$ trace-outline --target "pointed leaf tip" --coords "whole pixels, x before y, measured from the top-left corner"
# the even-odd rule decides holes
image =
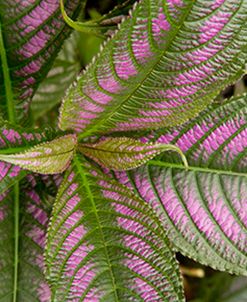
[[[127,170],[135,168],[144,164],[151,159],[162,152],[167,151],[174,151],[179,153],[185,166],[188,167],[187,161],[183,153],[177,146],[168,144],[164,144],[142,143],[141,141],[126,137],[115,138],[109,137],[92,144],[79,144],[78,148],[80,152],[92,159],[102,166],[108,168],[115,170]]]
[[[63,172],[68,166],[72,158],[77,141],[76,135],[71,134],[60,137],[51,141],[40,144],[28,149],[23,152],[15,154],[0,154],[0,160],[7,162],[38,173],[45,174],[54,174]]]

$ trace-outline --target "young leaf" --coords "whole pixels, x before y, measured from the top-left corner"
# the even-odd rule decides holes
[[[22,129],[16,126],[13,126],[5,122],[0,122],[0,156],[5,155],[9,153],[17,153],[26,150],[39,144],[53,139],[57,136],[53,131],[47,130],[40,131],[40,130],[31,131],[30,129]],[[19,180],[23,178],[28,172],[23,170],[20,167],[9,163],[0,161],[0,190],[2,194]]]
[[[61,14],[58,0],[47,0],[39,1],[35,0],[29,1],[21,1],[9,0],[0,2],[0,65],[3,67],[0,70],[0,95],[1,111],[4,115],[8,114],[11,123],[16,119],[20,120],[23,116],[23,111],[26,112],[29,106],[29,102],[41,80],[45,77],[50,67],[64,40],[68,36],[70,29],[66,25]],[[78,15],[81,1],[76,0],[66,2],[66,9],[69,15],[75,17]]]
[[[0,300],[6,302],[20,301],[37,302],[50,302],[50,290],[43,273],[44,267],[43,251],[45,242],[45,234],[48,224],[48,220],[51,207],[51,200],[44,191],[42,193],[38,191],[36,187],[30,186],[26,187],[26,184],[18,190],[11,191],[0,198],[0,293]]]
[[[78,36],[75,32],[68,40],[66,40],[51,69],[44,80],[40,85],[35,93],[31,104],[31,108],[34,120],[45,115],[49,111],[61,101],[64,93],[71,83],[75,80],[76,76],[80,69],[80,64],[78,60],[77,48]]]
[[[46,253],[47,273],[52,292],[52,301],[120,301],[184,301],[177,264],[163,230],[157,218],[145,202],[138,198],[127,188],[112,180],[93,166],[80,158],[75,157],[72,170],[68,172],[59,190],[54,208],[47,239]]]
[[[71,134],[62,136],[51,141],[40,144],[28,149],[23,152],[15,154],[0,154],[0,160],[7,162],[38,173],[45,174],[54,174],[63,172],[68,166],[73,156],[77,140],[76,136]]]
[[[187,0],[180,1],[142,0],[134,8],[130,17],[121,24],[120,28],[106,44],[101,52],[87,69],[79,78],[76,85],[71,86],[64,100],[60,114],[60,129],[73,129],[78,132],[83,131],[79,137],[86,137],[93,133],[105,133],[111,131],[125,131],[138,129],[157,128],[180,124],[193,117],[206,107],[223,88],[240,77],[244,72],[247,44],[247,2],[239,0],[226,0],[218,2],[205,0],[199,2]]]
[[[174,145],[164,144],[153,144],[143,143],[137,140],[130,138],[126,137],[114,138],[108,137],[98,142],[91,144],[78,144],[78,150],[98,163],[104,167],[109,168],[115,170],[127,170],[135,168],[145,163],[154,157],[162,152],[169,151],[175,151],[180,155],[184,162],[185,166],[187,166],[187,161],[180,149]]]
[[[231,273],[247,275],[247,218],[246,206],[247,186],[246,163],[247,155],[246,132],[247,128],[246,117],[246,96],[240,97],[217,109],[207,111],[204,116],[193,121],[182,127],[178,127],[163,135],[159,134],[154,138],[157,142],[175,143],[184,151],[189,163],[187,170],[182,165],[177,163],[176,155],[172,156],[163,155],[162,161],[150,161],[148,166],[140,168],[129,175],[125,173],[117,174],[118,180],[133,189],[156,210],[165,228],[168,232],[168,236],[175,246],[177,250],[201,263],[219,270],[226,270]]]

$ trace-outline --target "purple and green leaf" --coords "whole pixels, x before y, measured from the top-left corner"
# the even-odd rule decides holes
[[[203,264],[208,265],[218,270],[224,270],[237,274],[247,275],[247,209],[246,205],[247,199],[247,176],[246,171],[247,149],[246,132],[247,128],[246,95],[234,99],[217,109],[211,108],[200,117],[184,125],[162,133],[160,131],[144,141],[151,140],[162,143],[174,143],[182,149],[189,163],[187,169],[179,163],[176,155],[162,155],[160,160],[151,160],[147,165],[127,174],[126,172],[116,173],[116,177],[120,182],[136,192],[142,199],[149,203],[156,212],[168,233],[169,238],[177,250]]]
[[[47,239],[46,254],[47,274],[52,293],[52,301],[82,301],[86,302],[109,301],[144,301],[148,302],[159,301],[184,301],[178,267],[164,230],[159,221],[147,204],[137,197],[127,188],[109,178],[103,173],[77,155],[72,166],[59,190],[53,212]]]
[[[232,98],[231,100],[217,108],[211,107],[197,118],[182,126],[172,128],[171,130],[163,130],[157,131],[142,139],[143,142],[149,142],[165,144],[173,144],[180,148],[185,155],[190,166],[197,166],[214,169],[222,169],[228,171],[247,173],[247,93],[241,96]],[[165,153],[162,156],[163,161],[170,162],[174,161],[174,156],[171,157]],[[179,158],[174,162],[178,162]]]
[[[11,122],[17,119],[19,122],[27,112],[29,108],[30,101],[39,83],[43,80],[50,68],[64,40],[71,31],[64,21],[61,14],[59,4],[59,0],[44,0],[40,1],[34,0],[21,1],[9,0],[0,2],[0,64],[2,68],[0,70],[0,94],[1,112],[5,118],[7,113]],[[75,17],[80,13],[81,1],[77,0],[71,1],[66,1],[66,10],[70,16]]]
[[[223,88],[239,78],[244,72],[246,58],[247,40],[247,1],[235,0],[225,0],[220,2],[210,1],[201,1],[197,2],[188,0],[175,1],[169,0],[142,0],[135,5],[133,10],[128,18],[122,22],[119,29],[104,46],[101,52],[88,67],[75,84],[68,91],[63,103],[60,114],[60,129],[72,129],[80,133],[81,138],[97,133],[101,133],[158,128],[180,124],[195,116],[201,111],[206,108]]]

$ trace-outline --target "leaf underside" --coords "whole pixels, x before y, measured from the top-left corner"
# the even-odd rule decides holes
[[[146,129],[177,125],[195,116],[210,103],[223,88],[243,75],[246,56],[247,28],[247,2],[239,0],[227,0],[219,2],[212,1],[170,0],[143,0],[135,5],[130,17],[123,21],[120,28],[106,44],[101,52],[73,86],[69,89],[62,106],[60,114],[60,129],[72,129],[81,133],[79,137],[85,137],[94,133],[105,133],[111,131],[122,131]]]
[[[68,172],[58,193],[48,233],[46,252],[47,273],[52,292],[52,301],[82,301],[86,302],[109,301],[184,301],[182,293],[178,267],[163,230],[157,218],[146,204],[125,187],[110,179],[96,168],[79,157],[75,157],[72,170]]]

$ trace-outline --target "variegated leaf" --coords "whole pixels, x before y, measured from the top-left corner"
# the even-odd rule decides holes
[[[44,265],[43,252],[45,241],[45,235],[48,224],[48,220],[51,208],[52,199],[47,195],[45,191],[39,191],[38,186],[28,185],[23,183],[23,186],[16,185],[14,190],[6,193],[0,197],[0,300],[6,302],[11,302],[15,301],[22,302],[50,302],[50,290],[44,276]]]
[[[16,119],[21,120],[23,113],[27,112],[30,100],[33,95],[35,90],[40,82],[44,78],[48,71],[65,38],[69,35],[70,29],[66,25],[61,14],[59,4],[59,0],[29,0],[25,1],[19,0],[0,1],[0,64],[3,68],[0,71],[0,93],[1,113],[4,113],[4,118],[7,113],[11,122]],[[81,1],[77,0],[66,1],[66,9],[69,15],[73,17],[77,16],[81,5]],[[15,107],[14,111],[11,107]]]
[[[124,172],[116,173],[119,181],[134,190],[156,210],[165,228],[168,232],[168,236],[178,251],[204,264],[219,270],[224,270],[237,274],[247,275],[247,176],[246,171],[247,149],[246,132],[247,128],[246,117],[246,96],[237,98],[215,110],[211,108],[202,116],[182,127],[178,127],[163,134],[159,133],[153,139],[160,142],[175,143],[184,151],[190,165],[186,170],[177,160],[176,155],[163,155],[160,161],[151,160],[148,165],[128,174]]]
[[[143,143],[137,140],[130,138],[126,137],[114,138],[110,137],[103,139],[98,142],[90,144],[78,144],[78,150],[95,161],[102,166],[108,168],[115,170],[127,170],[135,168],[145,163],[154,157],[162,152],[169,151],[174,151],[180,154],[186,166],[187,166],[187,161],[180,149],[174,145],[164,144],[159,144]]]
[[[16,165],[28,170],[39,173],[44,174],[54,174],[63,172],[69,165],[74,153],[75,147],[77,143],[77,139],[75,135],[71,134],[65,135],[48,142],[43,143],[27,149],[23,152],[14,154],[0,154],[0,160]]]
[[[224,0],[220,1],[206,0],[195,1],[187,0],[141,0],[135,6],[130,16],[121,24],[120,28],[106,44],[101,52],[73,86],[69,89],[62,106],[60,114],[60,129],[73,129],[78,132],[82,132],[79,137],[86,137],[93,133],[101,133],[139,129],[146,129],[178,125],[196,115],[209,104],[224,87],[237,79],[243,74],[246,60],[247,38],[247,2],[239,0]]]
[[[143,142],[151,142],[167,144],[174,144],[182,150],[191,166],[209,167],[213,169],[220,169],[238,172],[247,173],[247,93],[242,96],[232,98],[229,102],[217,108],[212,107],[205,111],[201,116],[182,126],[174,128],[169,131],[160,130],[155,132],[148,137],[142,139]],[[167,162],[177,162],[181,160],[166,154],[162,154],[162,159]]]
[[[86,302],[109,301],[150,301],[184,301],[178,267],[168,241],[158,219],[145,202],[138,198],[127,188],[112,180],[93,166],[76,156],[71,170],[67,174],[63,183],[58,193],[48,233],[46,252],[47,273],[52,292],[52,301],[82,301]]]

